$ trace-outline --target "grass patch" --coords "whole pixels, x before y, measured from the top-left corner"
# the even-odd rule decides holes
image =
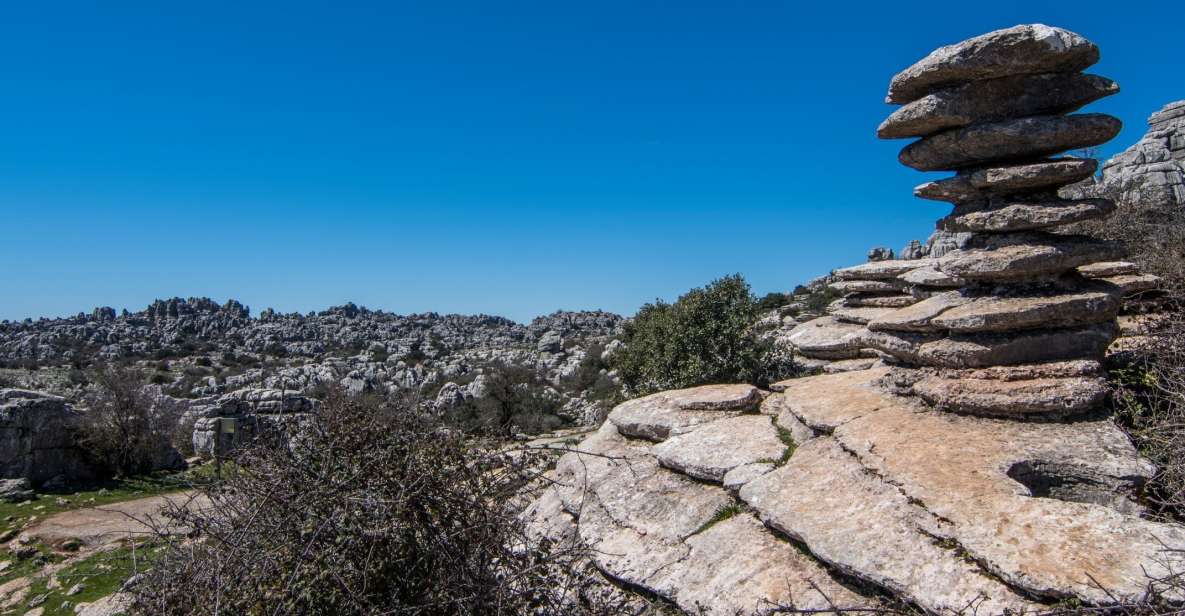
[[[720,507],[711,518],[698,528],[692,535],[695,535],[704,532],[713,526],[745,511],[745,507],[741,504],[737,502]]]
[[[0,502],[0,537],[18,532],[30,524],[51,515],[65,511],[100,506],[142,498],[173,493],[192,488],[196,484],[210,481],[213,474],[213,465],[207,464],[182,473],[172,473],[143,477],[112,480],[90,485],[74,492],[50,493],[38,492],[35,500],[18,503]],[[228,472],[225,463],[223,473]]]
[[[779,439],[786,447],[779,460],[775,461],[775,466],[781,467],[791,458],[797,447],[791,432],[787,429],[777,424],[776,419],[771,417],[771,422],[775,427]]]
[[[0,561],[7,560],[12,564],[0,574],[0,583],[27,576],[35,573],[49,564],[61,561],[64,557],[55,553],[43,544],[37,543],[27,547],[36,550],[36,554],[19,559],[11,549],[0,557]],[[25,548],[25,546],[12,546],[16,548]]]
[[[97,553],[70,565],[58,572],[55,576],[59,583],[55,589],[48,588],[49,578],[42,578],[34,581],[26,598],[25,608],[32,608],[31,602],[38,602],[45,616],[69,616],[74,614],[74,607],[82,603],[89,603],[112,594],[120,589],[126,580],[137,573],[142,572],[158,553],[159,546],[147,546],[142,543],[136,544],[134,552],[131,542],[126,542],[117,548]],[[73,595],[67,594],[77,586],[78,590]]]

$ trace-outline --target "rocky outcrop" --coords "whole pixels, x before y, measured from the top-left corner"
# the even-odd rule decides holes
[[[205,457],[223,456],[250,440],[262,434],[292,435],[311,419],[320,402],[291,391],[249,388],[229,393],[213,399],[193,401],[184,417],[193,422],[192,444],[195,453]]]
[[[915,374],[897,377],[934,406],[964,413],[1017,416],[1079,413],[1097,408],[1105,388],[1099,374],[1019,379],[1033,363],[1081,360],[1098,363],[1118,330],[1114,323],[1125,290],[1112,282],[1087,280],[1075,268],[1122,257],[1119,245],[1091,238],[1048,232],[1075,223],[1111,215],[1116,204],[1104,198],[1064,199],[1055,190],[1094,172],[1094,161],[1047,157],[1072,148],[1098,145],[1119,133],[1119,120],[1102,114],[1063,115],[1086,103],[1117,92],[1119,87],[1105,78],[1080,74],[1085,57],[1097,58],[1097,48],[1078,35],[1046,26],[1023,26],[988,34],[939,52],[899,75],[893,83],[915,83],[915,73],[948,76],[925,92],[896,85],[894,101],[907,103],[881,126],[882,137],[921,136],[902,151],[901,163],[922,170],[956,170],[956,176],[924,184],[914,191],[920,197],[951,202],[955,210],[937,224],[940,230],[969,234],[960,247],[941,256],[926,276],[962,281],[958,289],[932,293],[917,305],[871,321],[865,343]],[[982,368],[1008,365],[1007,378],[952,380],[934,373],[942,369]],[[954,75],[990,75],[960,82]],[[903,101],[903,92],[918,92],[917,98]],[[1063,67],[1034,72],[1026,66]],[[947,58],[957,66],[945,66],[934,58]]]
[[[1062,189],[1063,196],[1070,198],[1104,197],[1125,205],[1141,208],[1185,207],[1185,100],[1168,104],[1149,118],[1149,130],[1137,143],[1109,160],[1103,165],[1100,178],[1091,177],[1082,182]]]
[[[1147,599],[1152,584],[1185,568],[1185,526],[1145,519],[1139,495],[1157,471],[1104,413],[1103,352],[1115,337],[1124,278],[1139,275],[1104,243],[1035,230],[1062,222],[1046,208],[1082,210],[1083,202],[1057,203],[1047,193],[1089,167],[1067,159],[1045,160],[1047,144],[1019,152],[1008,144],[997,149],[1006,160],[984,164],[985,152],[947,150],[960,185],[941,192],[972,212],[991,211],[995,202],[1033,204],[1033,211],[1009,211],[1006,228],[977,227],[964,243],[938,259],[879,261],[834,272],[825,282],[855,297],[911,299],[904,307],[836,304],[829,317],[806,322],[794,334],[800,353],[813,352],[831,362],[856,362],[868,347],[881,355],[857,370],[785,380],[766,393],[743,386],[712,386],[657,394],[617,406],[601,429],[561,458],[546,492],[525,515],[535,534],[588,547],[595,566],[610,578],[668,599],[687,613],[763,613],[789,603],[797,610],[873,609],[898,600],[932,614],[1045,613],[1068,603],[1104,609]],[[983,93],[1016,91],[975,83],[987,79],[1013,79],[1018,83],[1079,83],[1074,74],[1098,58],[1097,48],[1076,34],[1044,26],[1020,26],[941,49],[894,79],[889,99],[904,103],[951,89]],[[1068,111],[1065,99],[1039,107],[1046,93],[1027,92],[1023,109]],[[990,133],[1011,119],[967,117],[967,126]],[[913,111],[909,126],[934,126],[921,110]],[[1184,601],[1179,590],[1160,588],[1168,601]],[[1094,202],[1087,215],[1102,215],[1109,206]],[[967,104],[959,110],[996,109],[992,104]]]
[[[99,475],[98,470],[92,466],[76,443],[76,427],[80,414],[62,398],[40,392],[12,389],[0,389],[0,477],[7,479],[25,479],[33,487],[38,487],[52,479],[65,484],[92,479]]]

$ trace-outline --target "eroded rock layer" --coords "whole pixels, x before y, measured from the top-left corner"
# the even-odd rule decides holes
[[[1123,257],[1117,244],[1055,232],[1063,226],[1111,215],[1116,205],[1108,198],[1060,198],[1057,189],[1091,176],[1098,165],[1093,161],[1055,156],[1067,150],[1101,144],[1119,133],[1120,120],[1103,114],[1068,114],[1095,100],[1118,92],[1118,86],[1108,79],[1079,72],[1099,59],[1098,48],[1078,34],[1041,25],[1025,25],[990,33],[939,50],[893,78],[888,101],[904,105],[880,126],[881,137],[921,137],[901,151],[900,162],[922,171],[955,170],[957,175],[915,188],[918,197],[952,202],[955,210],[937,224],[941,231],[969,234],[959,248],[939,257],[931,270],[908,274],[900,281],[949,279],[942,292],[930,292],[920,303],[869,320],[863,346],[877,350],[905,368],[923,371],[913,377],[898,375],[896,384],[945,410],[982,415],[1023,416],[1064,415],[1092,411],[1102,402],[1102,377],[1046,376],[1025,380],[949,379],[934,370],[1036,365],[1052,362],[1100,360],[1119,330],[1114,324],[1122,296],[1146,282],[1135,278],[1089,280],[1078,269]]]

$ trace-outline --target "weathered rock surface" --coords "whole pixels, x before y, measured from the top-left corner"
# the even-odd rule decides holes
[[[564,512],[576,519],[577,538],[590,549],[595,565],[608,576],[664,597],[688,612],[709,614],[768,613],[779,603],[810,609],[826,609],[829,600],[848,607],[870,606],[871,602],[838,584],[820,564],[769,533],[752,515],[740,513],[710,524],[717,513],[736,503],[725,489],[700,483],[658,465],[647,443],[627,441],[609,423],[579,446],[581,453],[570,453],[562,457],[555,471],[556,489]],[[544,531],[551,525],[534,520],[534,527]]]
[[[885,280],[892,281],[899,276],[919,267],[918,262],[911,260],[882,260],[834,270],[832,275],[839,280]]]
[[[863,294],[853,294],[843,298],[844,306],[855,307],[882,308],[901,308],[915,303],[917,299],[907,295],[885,295]]]
[[[1100,407],[1107,393],[1106,379],[1095,377],[1051,378],[1005,381],[986,379],[951,379],[939,377],[928,377],[913,385],[913,391],[927,402],[939,408],[958,412],[984,415],[1021,416],[1029,414],[1042,414],[1048,416],[1069,415],[1093,410]]]
[[[959,205],[951,215],[938,221],[938,228],[956,232],[1003,232],[1037,230],[1108,216],[1115,211],[1115,203],[1106,199],[1091,199],[1069,200],[1053,199],[1042,201],[1017,201],[994,198],[984,202]]]
[[[992,121],[1015,117],[1067,113],[1074,111],[1091,102],[1118,92],[1118,85],[1106,78],[1078,73],[1048,73],[1031,75],[1017,75],[967,83],[939,90],[903,106],[882,123],[878,129],[878,137],[891,139],[926,136],[945,129],[962,127],[977,122]]]
[[[904,597],[933,613],[955,613],[973,604],[980,613],[1001,614],[1006,608],[1015,611],[1037,608],[988,575],[980,566],[961,557],[954,548],[942,547],[939,539],[950,534],[944,522],[920,506],[910,502],[898,489],[870,473],[832,438],[817,438],[803,445],[786,465],[746,485],[740,492],[741,499],[758,511],[765,524],[809,546],[813,555],[841,570],[870,581]]]
[[[1101,196],[1112,199],[1120,203],[1141,209],[1170,208],[1185,206],[1185,100],[1169,104],[1149,118],[1149,131],[1136,144],[1105,162],[1100,179],[1092,178],[1064,189],[1065,196],[1072,198]]]
[[[702,480],[720,483],[730,471],[744,465],[779,460],[788,446],[780,440],[770,418],[764,415],[754,414],[722,419],[700,426],[687,433],[672,437],[653,448],[653,452],[661,465]]]
[[[1081,236],[1056,235],[1031,232],[980,236],[973,239],[966,248],[949,253],[937,262],[938,270],[949,275],[968,280],[1001,281],[1018,281],[1059,274],[1093,262],[1115,260],[1125,253],[1120,244]]]
[[[1079,181],[1093,175],[1097,169],[1098,163],[1095,159],[1064,157],[1048,161],[1025,164],[994,167],[976,170],[966,174],[966,178],[973,187],[988,193],[1001,193],[1034,190],[1056,187]]]
[[[1085,357],[1102,357],[1107,348],[1117,335],[1117,326],[1112,322],[1085,327],[1064,329],[1042,329],[996,334],[964,334],[945,337],[940,334],[931,334],[890,331],[870,331],[863,338],[863,345],[887,354],[907,364],[947,368],[980,368],[994,366],[1005,366],[1077,359]]]
[[[1041,157],[1069,150],[1098,145],[1115,137],[1123,126],[1117,118],[1103,114],[1080,114],[1068,116],[1034,116],[973,125],[928,136],[905,147],[898,157],[902,164],[921,171],[957,170],[970,166],[1029,157]]]
[[[67,483],[95,478],[100,474],[88,461],[84,453],[77,445],[76,427],[81,415],[62,398],[39,392],[14,389],[0,389],[0,477],[8,479],[25,479],[35,488],[50,480],[58,478]]]
[[[842,280],[829,284],[830,288],[841,293],[897,294],[904,290],[905,286],[903,282],[895,280]]]
[[[1092,576],[1117,597],[1140,597],[1149,574],[1164,573],[1165,558],[1179,566],[1180,555],[1164,551],[1169,546],[1183,545],[1185,534],[1178,526],[1148,522],[1127,513],[1136,509],[1128,497],[1155,469],[1139,457],[1123,433],[1108,420],[1034,424],[946,414],[922,409],[875,391],[873,384],[880,374],[868,370],[862,383],[857,375],[845,375],[846,383],[831,377],[807,377],[798,387],[798,395],[835,401],[860,400],[839,416],[827,404],[789,406],[804,422],[824,427],[865,466],[900,488],[905,496],[953,524],[948,536],[996,576],[1017,587],[1047,597],[1073,596],[1104,604],[1114,600],[1090,582]]]
[[[933,266],[926,266],[911,271],[901,276],[901,279],[907,283],[924,287],[947,288],[957,288],[966,285],[964,281],[941,272]]]
[[[930,324],[936,328],[953,332],[1004,332],[1038,328],[1072,327],[1115,320],[1121,303],[1119,295],[1112,290],[1085,290],[1080,292],[1053,294],[1038,294],[1015,297],[991,296],[975,298],[967,302],[952,306],[929,320]]]
[[[697,426],[756,408],[763,397],[759,389],[748,385],[711,385],[659,393],[628,401],[615,407],[607,418],[621,433],[631,437],[658,441],[689,431]]]
[[[907,103],[926,95],[933,89],[949,84],[1026,74],[1078,71],[1090,66],[1099,60],[1098,47],[1079,35],[1062,29],[1033,23],[995,31],[962,42],[937,49],[893,78],[886,99],[890,103]]]
[[[842,322],[832,317],[824,317],[806,322],[794,328],[787,337],[788,342],[801,353],[810,357],[826,359],[852,359],[858,356],[861,348],[860,338],[864,328],[858,325]]]
[[[1079,273],[1088,278],[1101,278],[1139,273],[1139,269],[1134,263],[1123,261],[1106,262],[1094,263],[1078,267],[1077,269]]]
[[[841,305],[832,310],[828,311],[830,316],[841,322],[863,325],[892,313],[898,309],[892,308],[860,307],[849,307]]]

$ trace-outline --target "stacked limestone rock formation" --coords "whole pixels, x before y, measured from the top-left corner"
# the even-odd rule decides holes
[[[1052,233],[1062,226],[1111,214],[1116,206],[1107,199],[1061,199],[1057,189],[1092,175],[1097,165],[1095,160],[1054,156],[1066,150],[1098,145],[1114,137],[1122,127],[1118,119],[1102,114],[1070,114],[1086,104],[1119,91],[1114,81],[1080,72],[1099,59],[1097,46],[1065,30],[1036,25],[1002,30],[934,53],[893,78],[887,101],[903,104],[877,131],[885,138],[921,137],[901,151],[900,161],[920,171],[955,171],[957,175],[917,187],[917,196],[954,203],[954,212],[939,222],[940,230],[972,233],[966,245],[939,258],[929,275],[933,286],[962,285],[956,290],[933,293],[922,302],[870,322],[868,344],[915,371],[896,374],[897,383],[934,404],[955,411],[995,415],[1070,414],[1098,408],[1106,391],[1100,361],[1117,332],[1115,321],[1122,297],[1119,288],[1079,276],[1076,267],[1120,257],[1119,246],[1092,238]]]
[[[1185,600],[1180,589],[1157,587],[1156,581],[1185,571],[1185,527],[1144,519],[1138,494],[1156,471],[1109,418],[1087,414],[1070,421],[1018,421],[998,414],[1029,415],[1055,389],[1068,400],[1052,410],[1087,407],[1098,401],[1071,388],[1093,380],[1099,350],[1114,334],[1118,286],[1088,279],[1071,270],[1111,257],[1105,245],[1033,231],[976,230],[974,245],[898,276],[909,284],[938,290],[932,297],[869,322],[905,322],[927,302],[941,306],[915,330],[880,329],[883,352],[917,372],[953,387],[972,385],[976,413],[952,413],[912,396],[898,396],[882,386],[893,369],[886,366],[782,381],[768,394],[745,385],[716,385],[661,393],[620,404],[598,431],[560,459],[547,487],[526,513],[531,532],[564,546],[586,547],[595,566],[612,580],[664,597],[691,614],[771,613],[781,605],[805,611],[870,610],[892,596],[932,614],[1044,613],[1068,601],[1103,607],[1140,601],[1155,587],[1173,601]],[[1092,45],[1073,34],[1042,26],[1021,26],[941,49],[905,74],[929,76],[925,88],[904,88],[910,98],[924,97],[950,74],[962,80],[989,78],[1002,63],[1013,73],[1021,60],[1066,80],[1098,54]],[[1049,163],[1030,162],[1016,149],[1004,175],[1048,180]],[[973,212],[991,212],[1030,200],[996,198]],[[952,90],[984,92],[1003,86],[970,82]],[[1012,209],[1060,210],[1060,203]],[[1010,186],[1002,196],[1033,195]],[[979,124],[973,134],[991,134],[991,124]],[[1043,121],[1022,120],[1041,135]],[[1067,64],[1050,61],[1067,55],[1079,58]]]
[[[1062,194],[1068,198],[1075,197],[1104,196],[1123,204],[1137,205],[1142,208],[1185,206],[1185,100],[1170,103],[1149,118],[1149,130],[1136,144],[1107,161],[1103,166],[1100,178],[1092,178],[1063,189]]]

